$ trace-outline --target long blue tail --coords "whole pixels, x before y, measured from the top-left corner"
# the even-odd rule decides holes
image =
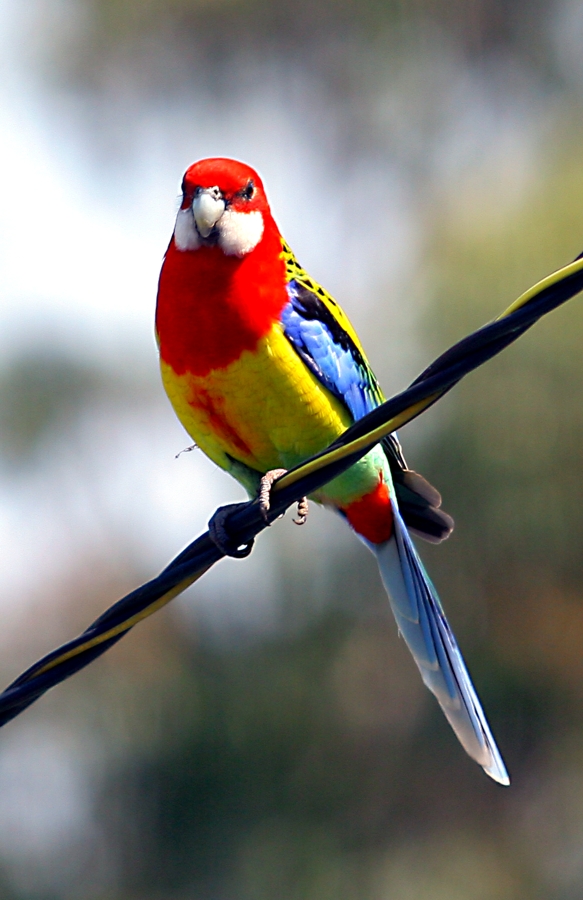
[[[493,737],[453,634],[447,621],[437,594],[422,564],[398,510],[394,506],[394,532],[389,541],[377,546],[366,542],[377,558],[381,574],[399,630],[408,645],[427,687],[434,693],[455,733],[469,756],[481,765],[487,774],[502,785],[510,784],[506,769]]]

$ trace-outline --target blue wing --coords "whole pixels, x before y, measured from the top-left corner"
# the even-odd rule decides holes
[[[287,289],[289,300],[282,313],[281,320],[286,336],[306,365],[323,385],[346,406],[355,422],[383,402],[384,398],[380,387],[360,346],[350,332],[354,333],[348,321],[333,299],[298,267],[299,277],[291,269]],[[421,476],[407,467],[397,435],[391,433],[382,442],[389,464],[401,513],[408,527],[421,537],[432,542],[439,542],[448,537],[453,528],[453,519],[440,509],[441,499],[439,493]],[[291,257],[296,267],[295,258]]]
[[[285,334],[307,366],[330,392],[345,404],[355,421],[361,418],[381,403],[383,396],[377,381],[361,351],[327,306],[318,295],[294,279],[287,284],[289,302],[284,309],[281,318]]]
[[[508,776],[455,639],[444,614],[437,594],[418,556],[406,526],[429,539],[441,540],[449,534],[453,526],[452,519],[439,509],[441,499],[437,491],[420,476],[408,470],[397,438],[393,434],[384,444],[395,484],[398,506],[394,508],[394,534],[390,540],[380,545],[367,544],[375,554],[398,626],[420,670],[424,683],[433,692],[464,749],[495,780],[502,784],[509,784]],[[285,334],[305,364],[331,393],[344,403],[355,421],[380,404],[384,397],[361,349],[345,326],[346,321],[331,298],[316,285],[297,264],[290,252],[288,289],[289,299],[281,318]]]

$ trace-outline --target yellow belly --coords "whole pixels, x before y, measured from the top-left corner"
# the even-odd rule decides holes
[[[276,467],[290,468],[326,446],[351,424],[351,416],[344,406],[324,388],[302,362],[284,334],[280,325],[276,324],[253,352],[244,351],[239,359],[224,368],[215,370],[204,376],[195,376],[189,373],[178,377],[166,363],[161,363],[164,386],[180,420],[197,445],[222,468],[231,469],[230,457],[261,473]]]

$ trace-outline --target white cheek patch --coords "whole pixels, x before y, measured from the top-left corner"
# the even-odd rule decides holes
[[[174,238],[177,249],[181,251],[196,250],[201,246],[201,240],[195,225],[192,208],[178,210],[174,232]]]
[[[262,213],[256,210],[246,213],[227,209],[217,223],[219,231],[219,245],[226,255],[244,256],[255,248],[263,236],[264,224]]]

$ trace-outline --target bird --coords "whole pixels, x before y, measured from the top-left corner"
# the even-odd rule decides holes
[[[160,273],[156,310],[156,332],[163,385],[181,423],[196,444],[212,461],[236,479],[252,498],[260,496],[263,511],[268,511],[270,486],[279,475],[329,445],[351,425],[385,400],[353,326],[335,299],[302,268],[275,223],[260,175],[249,165],[227,157],[198,160],[187,169],[182,182],[180,205]],[[391,433],[349,469],[315,492],[313,499],[339,513],[375,556],[398,628],[410,650],[426,686],[434,694],[465,751],[498,783],[509,785],[509,777],[437,593],[421,561],[411,534],[439,543],[450,534],[454,522],[442,509],[439,491],[407,466],[398,437]],[[299,523],[306,520],[307,502],[298,504]]]

